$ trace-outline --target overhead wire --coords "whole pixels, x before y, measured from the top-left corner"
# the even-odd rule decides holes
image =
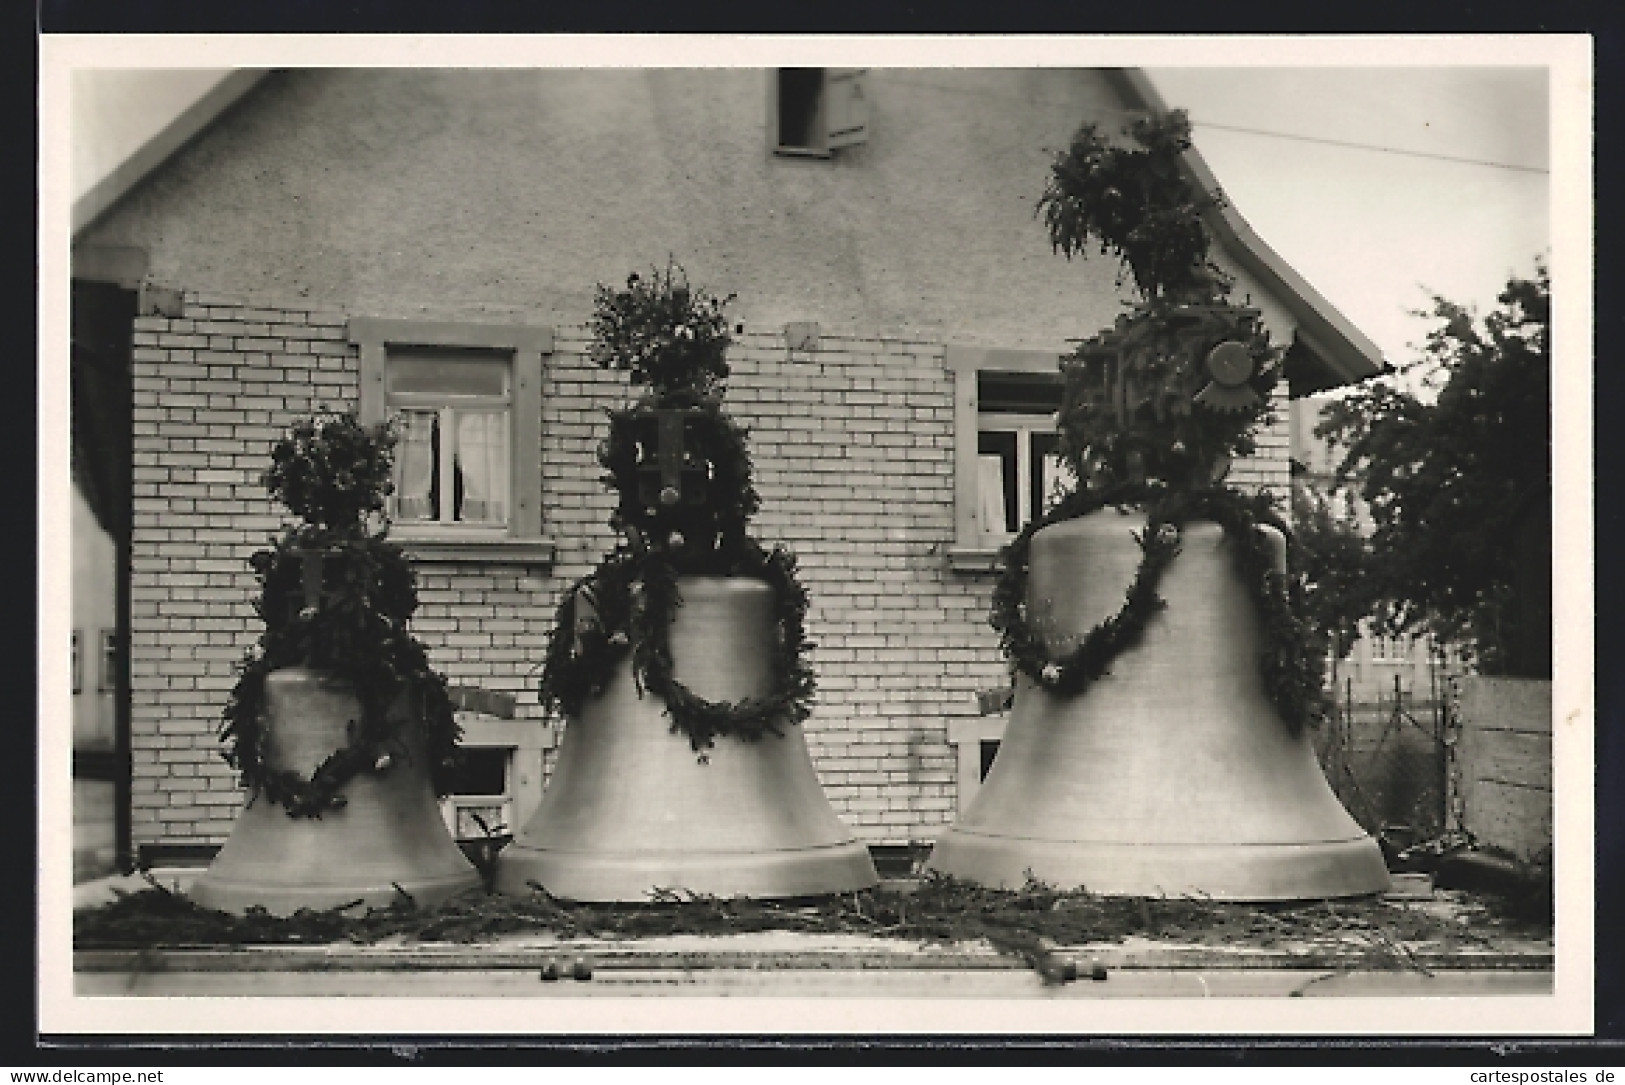
[[[1321,137],[1205,121],[1192,117],[1190,121],[1192,127],[1202,127],[1289,140],[1421,158],[1540,174],[1549,174],[1549,168],[1437,153]]]
[[[1348,140],[1343,140],[1284,131],[1201,120],[1187,111],[1187,116],[1193,128],[1207,128],[1299,142],[1311,143],[1365,151],[1537,174],[1550,174],[1548,167],[1504,162]],[[985,88],[962,87],[909,74],[894,80],[900,84],[945,91],[969,94],[988,94]],[[1095,104],[1090,106],[1091,112],[1131,117],[1149,117],[1153,112],[1142,108],[1121,108]],[[998,96],[1029,101],[1041,101],[1048,106],[1065,104],[1058,98],[1037,98],[1013,94]]]

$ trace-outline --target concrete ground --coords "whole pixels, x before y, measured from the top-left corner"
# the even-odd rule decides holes
[[[890,969],[829,967],[780,969],[746,968],[598,968],[590,981],[540,981],[536,969],[417,970],[404,974],[397,972],[78,972],[74,992],[80,996],[252,997],[391,997],[570,998],[656,996],[767,997],[1044,999],[1300,997],[1360,996],[1381,997],[1547,996],[1553,993],[1552,973],[1454,970],[1426,973],[1367,972],[1318,969],[1131,968],[1109,972],[1105,980],[1047,983],[1031,969],[959,967]],[[172,960],[166,967],[186,967]]]

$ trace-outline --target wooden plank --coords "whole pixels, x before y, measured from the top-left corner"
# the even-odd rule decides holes
[[[1511,731],[1484,731],[1462,736],[1459,753],[1464,779],[1472,781],[1489,781],[1550,792],[1552,787],[1552,752],[1550,735]]]
[[[977,943],[947,945],[847,936],[762,933],[736,936],[684,936],[647,942],[577,939],[519,944],[268,945],[210,948],[81,949],[74,952],[75,973],[264,973],[536,971],[549,961],[566,963],[578,957],[588,958],[595,974],[632,970],[982,970],[1025,970],[1026,962]],[[1347,935],[1335,941],[1281,943],[1270,947],[1146,942],[1052,945],[1050,952],[1085,963],[1098,962],[1111,969],[1353,969],[1399,965],[1462,970],[1551,969],[1554,960],[1550,942],[1500,940],[1493,946],[1462,948],[1424,940],[1376,948],[1364,938]]]
[[[1549,790],[1524,787],[1497,781],[1477,780],[1464,790],[1464,814],[1467,827],[1479,843],[1504,850],[1519,858],[1527,860],[1550,849],[1552,841],[1552,796]]]
[[[1462,730],[1510,730],[1549,734],[1551,730],[1551,682],[1546,680],[1476,676],[1467,676],[1461,679],[1462,691],[1459,710]]]

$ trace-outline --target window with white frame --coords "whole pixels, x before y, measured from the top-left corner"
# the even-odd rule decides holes
[[[1059,407],[1060,384],[1041,374],[983,374],[978,375],[977,466],[978,526],[987,538],[1008,542],[1027,522],[1044,513],[1066,490],[1070,475],[1060,457],[1055,412]]]
[[[1374,663],[1409,663],[1412,647],[1411,638],[1403,635],[1395,636],[1377,635],[1373,634],[1368,639],[1370,661]]]
[[[865,71],[856,69],[810,68],[779,68],[772,71],[770,131],[774,153],[791,156],[829,157],[831,151],[866,141],[868,126],[868,108]]]
[[[1059,438],[1055,428],[1062,390],[1058,361],[1062,352],[949,346],[945,357],[954,382],[955,468],[955,540],[949,556],[952,568],[966,572],[995,571],[998,549],[1010,541],[1025,524],[1048,509],[1058,494],[1073,484],[1058,454]]]
[[[490,715],[483,711],[459,711],[456,716],[463,733],[460,741],[461,761],[440,806],[444,823],[457,839],[469,840],[515,832],[529,821],[541,799],[545,751],[554,747],[559,732],[534,720]],[[468,691],[451,688],[455,700]],[[512,712],[512,703],[495,711]]]
[[[100,692],[112,692],[116,690],[119,661],[119,644],[116,630],[102,630],[101,635],[101,650],[99,684],[98,688]]]
[[[463,748],[451,783],[442,801],[442,814],[455,838],[465,840],[479,839],[485,836],[516,832],[510,776],[513,768],[514,750],[508,746]]]
[[[396,524],[503,530],[508,524],[511,502],[512,363],[509,358],[487,352],[402,351],[386,360],[387,412],[399,430],[390,511]]]
[[[549,560],[552,548],[541,538],[540,449],[542,358],[553,349],[550,328],[404,321],[358,318],[350,323],[350,338],[361,346],[361,419],[368,424],[390,419],[397,425],[394,485],[389,507],[397,537],[415,557],[491,559],[507,553],[528,560]]]

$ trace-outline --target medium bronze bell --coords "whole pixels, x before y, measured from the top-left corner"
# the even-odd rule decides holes
[[[294,817],[264,796],[250,797],[225,845],[189,893],[202,906],[240,914],[255,906],[280,916],[305,908],[321,911],[356,902],[372,908],[410,902],[423,907],[479,885],[479,875],[450,836],[438,808],[418,728],[409,723],[401,729],[402,747],[384,773],[361,772],[341,788],[346,804],[317,818]],[[360,717],[360,704],[348,685],[301,666],[274,671],[267,678],[266,764],[308,776],[324,759],[347,744],[347,725]]]
[[[673,732],[663,701],[638,687],[626,659],[605,689],[565,728],[556,769],[532,820],[498,858],[496,889],[526,895],[535,884],[561,900],[646,902],[661,891],[716,897],[780,898],[845,892],[873,886],[878,879],[868,851],[838,819],[822,790],[801,731],[795,726],[752,742],[721,736],[701,759],[684,735]],[[676,679],[701,698],[732,701],[769,692],[775,627],[773,589],[765,582],[742,578],[683,577],[677,582],[681,599],[669,634]]]
[[[1263,690],[1259,665],[1260,625],[1248,591],[1237,575],[1229,541],[1215,522],[1195,521],[1184,526],[1179,550],[1157,588],[1167,607],[1152,617],[1141,643],[1117,656],[1108,673],[1075,697],[1058,697],[1018,675],[1012,717],[988,776],[968,811],[936,842],[928,868],[989,886],[1020,887],[1030,874],[1042,883],[1112,895],[1193,895],[1232,900],[1318,899],[1374,893],[1387,888],[1388,875],[1378,847],[1345,811],[1323,777],[1307,733],[1292,734]],[[1045,528],[1032,536],[1028,618],[1058,656],[1103,619],[1118,611],[1142,557],[1132,533],[1145,530],[1145,516],[1108,509]],[[1284,570],[1284,538],[1269,528],[1279,569]]]

